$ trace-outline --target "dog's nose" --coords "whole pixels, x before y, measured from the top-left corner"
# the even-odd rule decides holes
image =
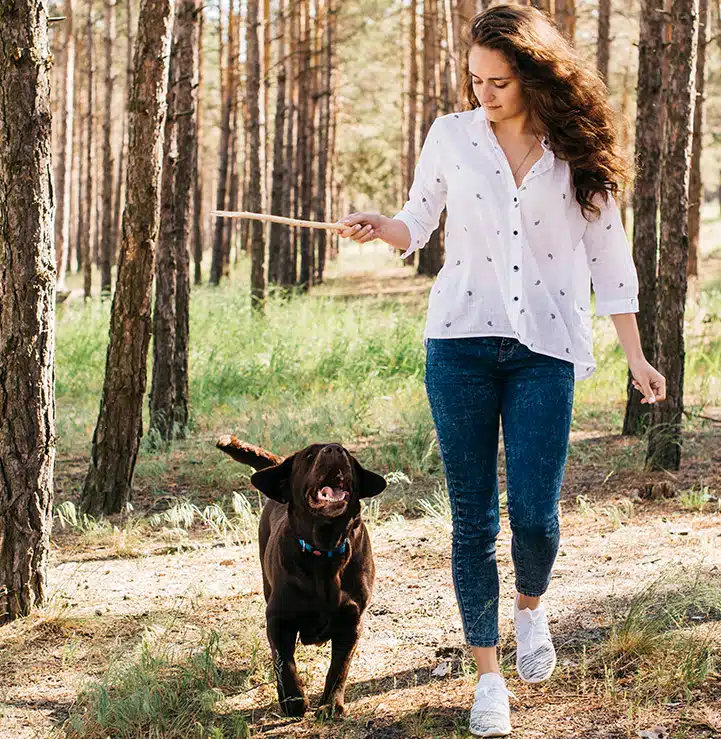
[[[332,452],[341,452],[343,448],[340,444],[334,443],[333,444],[329,444],[324,447],[321,451],[321,453]]]

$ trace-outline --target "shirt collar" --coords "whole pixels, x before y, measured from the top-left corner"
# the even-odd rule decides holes
[[[471,123],[475,129],[479,124],[483,125],[490,140],[492,142],[496,140],[495,133],[487,116],[485,109],[481,105],[472,111]],[[540,141],[541,145],[545,152],[553,153],[546,135]]]

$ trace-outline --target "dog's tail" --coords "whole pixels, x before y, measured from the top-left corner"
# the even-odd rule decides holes
[[[218,439],[216,446],[230,456],[236,461],[250,466],[256,470],[259,470],[279,464],[283,462],[284,458],[262,448],[237,439],[237,438],[231,435],[224,435]]]

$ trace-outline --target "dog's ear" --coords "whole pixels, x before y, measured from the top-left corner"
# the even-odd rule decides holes
[[[359,481],[360,498],[368,498],[373,497],[383,492],[387,485],[385,478],[371,471],[366,469],[353,457],[352,458],[356,474]]]
[[[251,484],[268,497],[280,503],[288,503],[291,498],[291,476],[293,463],[295,458],[295,454],[285,459],[282,463],[257,471],[251,476],[250,480]]]

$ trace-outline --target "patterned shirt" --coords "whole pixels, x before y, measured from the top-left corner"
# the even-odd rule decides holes
[[[401,258],[423,248],[438,225],[444,205],[447,209],[445,229],[445,261],[430,290],[424,339],[481,336],[513,337],[535,352],[573,362],[576,380],[586,379],[595,371],[590,308],[590,280],[596,295],[595,315],[638,313],[638,278],[617,205],[610,192],[606,203],[600,195],[593,201],[601,208],[601,217],[587,221],[575,199],[569,163],[555,156],[546,139],[542,140],[543,154],[517,187],[507,160],[483,108],[441,116],[433,122],[421,149],[407,203],[394,217],[404,222],[410,231],[410,245]]]

